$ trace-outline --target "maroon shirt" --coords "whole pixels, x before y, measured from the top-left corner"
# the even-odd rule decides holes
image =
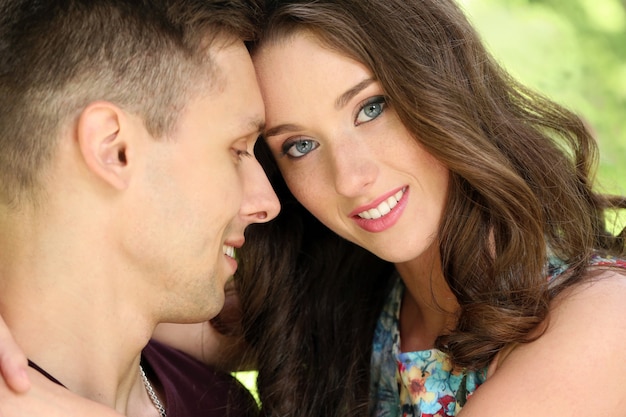
[[[250,392],[235,378],[228,374],[214,369],[175,349],[155,341],[151,340],[142,353],[142,365],[151,382],[155,385],[160,385],[165,395],[165,406],[168,417],[254,417],[258,415],[258,407]]]

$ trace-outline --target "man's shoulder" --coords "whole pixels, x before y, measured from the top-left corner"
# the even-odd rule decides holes
[[[235,378],[231,375],[202,363],[183,352],[153,340],[143,349],[142,362],[147,371],[153,374],[164,389],[168,417],[190,417],[201,416],[206,417],[227,415],[232,417],[243,416],[256,416],[258,412],[257,404],[248,390]]]

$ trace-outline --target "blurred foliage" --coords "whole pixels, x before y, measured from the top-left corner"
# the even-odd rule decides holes
[[[599,188],[608,192],[626,194],[626,0],[459,0],[486,43],[502,65],[521,81],[581,115],[590,125],[596,134],[600,147],[600,162],[597,180]]]

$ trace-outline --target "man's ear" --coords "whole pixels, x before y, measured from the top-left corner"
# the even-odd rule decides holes
[[[112,103],[104,101],[97,101],[89,104],[82,112],[79,117],[77,127],[77,139],[79,147],[87,168],[100,178],[117,189],[124,189],[128,184],[130,172],[128,165],[129,141],[132,136],[131,122],[123,111]]]

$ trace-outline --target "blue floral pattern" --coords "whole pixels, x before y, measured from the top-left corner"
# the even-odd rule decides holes
[[[417,416],[421,417],[438,416],[455,416],[460,410],[467,399],[486,378],[486,369],[477,372],[473,371],[453,370],[451,362],[446,354],[437,349],[433,349],[413,352],[401,352],[398,320],[401,302],[405,287],[399,276],[396,283],[389,296],[388,301],[380,316],[374,336],[374,343],[372,359],[372,385],[371,390],[375,406],[372,412],[377,417]]]
[[[405,287],[398,275],[397,281],[389,295],[387,302],[380,315],[374,335],[371,365],[371,388],[373,407],[370,414],[377,417],[443,417],[456,416],[477,388],[487,379],[487,368],[477,371],[453,369],[451,362],[446,354],[437,349],[409,352],[400,352],[399,317],[400,307]],[[613,266],[626,268],[626,261],[618,258],[594,256],[590,262],[590,266]],[[546,270],[547,279],[551,280],[568,269],[568,266],[552,256]]]

